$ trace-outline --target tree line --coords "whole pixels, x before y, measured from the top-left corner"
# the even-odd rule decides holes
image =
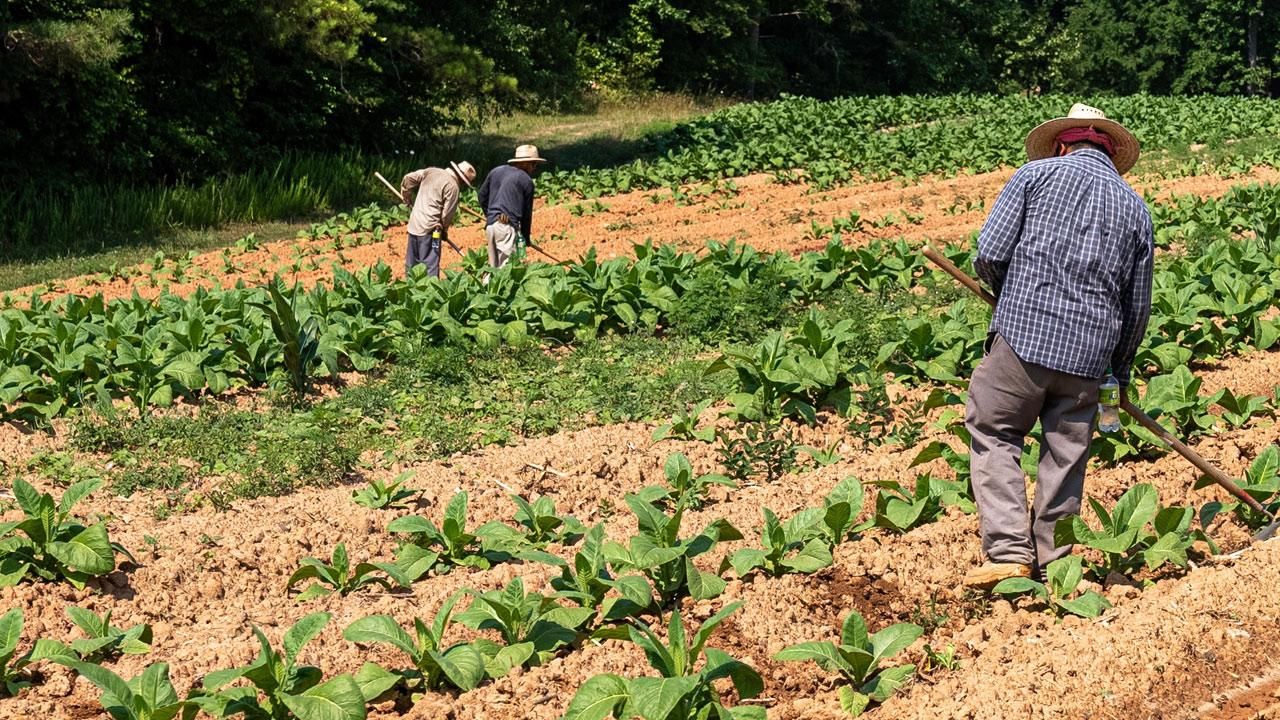
[[[1274,94],[1280,88],[1273,76],[1280,59],[1280,9],[1262,0],[619,0],[609,3],[562,0],[10,0],[0,5],[0,175],[0,186],[42,175],[82,179],[195,178],[260,164],[287,150],[360,150],[375,153],[412,149],[445,132],[512,109],[565,108],[651,89],[762,98],[788,93],[825,97],[854,94],[1001,92]]]

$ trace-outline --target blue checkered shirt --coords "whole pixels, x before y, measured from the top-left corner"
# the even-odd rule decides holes
[[[1127,384],[1134,356],[1145,333],[1151,307],[1153,252],[1153,225],[1145,203],[1118,174],[1105,152],[1084,148],[1063,156],[1030,162],[1018,170],[1002,190],[979,236],[975,269],[998,298],[990,330],[998,333],[1023,361],[1077,376],[1099,378],[1109,366],[1121,384]]]

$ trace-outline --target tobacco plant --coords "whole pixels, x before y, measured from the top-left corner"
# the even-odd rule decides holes
[[[654,607],[652,587],[644,576],[635,574],[615,578],[610,572],[604,549],[604,524],[597,524],[587,532],[581,546],[570,564],[557,556],[544,553],[531,558],[559,568],[561,575],[549,581],[557,597],[570,600],[585,608],[597,609],[601,621],[612,622],[638,615]],[[617,591],[619,597],[607,597],[611,591]]]
[[[21,608],[13,608],[0,616],[0,697],[16,697],[21,691],[31,685],[29,677],[25,671],[27,667],[41,660],[47,659],[62,662],[74,661],[76,657],[71,651],[60,643],[45,639],[38,639],[31,650],[20,656],[16,655],[24,624],[24,615]]]
[[[1132,487],[1122,495],[1110,512],[1095,498],[1090,497],[1088,501],[1101,527],[1096,530],[1089,527],[1078,515],[1061,518],[1055,528],[1055,540],[1058,545],[1080,544],[1099,552],[1104,560],[1100,563],[1090,563],[1090,568],[1096,577],[1103,580],[1112,573],[1131,576],[1141,565],[1152,571],[1169,562],[1184,569],[1188,564],[1187,551],[1196,540],[1203,541],[1214,547],[1202,529],[1191,529],[1194,512],[1190,507],[1160,507],[1156,487],[1143,482]]]
[[[736,483],[728,477],[717,474],[707,474],[695,476],[691,463],[686,456],[680,453],[673,453],[667,457],[664,466],[664,474],[667,486],[649,486],[642,489],[638,495],[648,502],[661,505],[668,508],[679,507],[698,509],[705,504],[710,488],[714,486],[737,487]]]
[[[507,647],[527,646],[529,653],[541,663],[548,659],[559,649],[575,641],[580,635],[584,626],[596,615],[593,608],[562,606],[554,597],[526,591],[522,579],[517,576],[502,589],[485,592],[466,591],[475,596],[469,608],[457,616],[458,622],[478,630],[490,629],[498,631]]]
[[[96,664],[84,662],[66,662],[65,664],[101,690],[99,703],[114,720],[171,720],[179,717],[183,720],[191,720],[199,709],[196,701],[180,700],[170,680],[168,664],[161,662],[150,665],[137,676],[127,681],[108,669]]]
[[[685,410],[678,411],[670,421],[656,428],[651,437],[651,442],[655,443],[668,439],[674,439],[709,443],[713,441],[715,436],[715,430],[713,426],[698,428],[699,417],[712,404],[713,400],[705,400]]]
[[[354,677],[348,674],[337,675],[325,681],[319,668],[298,663],[300,652],[307,643],[316,637],[330,619],[329,613],[315,613],[302,618],[284,634],[282,652],[275,650],[260,629],[254,626],[253,631],[260,644],[260,653],[253,663],[243,667],[212,672],[203,677],[203,694],[191,698],[205,713],[223,718],[239,714],[259,720],[363,720],[366,716],[365,706],[367,698]],[[246,680],[249,685],[229,687],[233,682]]]
[[[1245,477],[1238,485],[1246,493],[1256,500],[1269,512],[1274,513],[1280,509],[1280,448],[1273,444],[1258,454],[1245,473]],[[1217,501],[1206,504],[1201,510],[1201,525],[1206,528],[1220,512],[1233,512],[1243,524],[1252,529],[1257,529],[1272,521],[1268,514],[1258,512],[1245,503],[1233,500],[1229,502]],[[1212,480],[1206,477],[1197,481],[1195,487],[1199,489],[1213,484]]]
[[[914,487],[909,489],[895,480],[872,481],[872,485],[880,488],[876,498],[875,511],[869,526],[879,527],[898,533],[904,533],[918,526],[932,522],[939,518],[948,506],[954,506],[966,513],[972,513],[976,509],[967,482],[942,480],[926,474],[917,477]]]
[[[571,544],[580,539],[586,528],[574,517],[557,515],[553,501],[549,497],[539,496],[531,502],[517,494],[510,494],[511,499],[518,506],[515,516],[516,526],[512,527],[499,522],[486,523],[475,531],[487,549],[521,555],[527,548],[543,549],[553,543]]]
[[[683,539],[679,536],[685,508],[679,506],[671,516],[636,495],[628,494],[624,499],[637,518],[640,532],[625,546],[615,542],[605,542],[604,553],[612,568],[624,574],[638,572],[647,578],[658,596],[659,605],[665,607],[681,596],[688,595],[697,600],[713,599],[725,590],[725,581],[717,574],[702,571],[695,566],[693,559],[709,551],[719,542],[743,539],[741,533],[724,519],[714,521],[695,536]]]
[[[384,483],[375,478],[370,479],[368,486],[352,492],[352,498],[355,503],[371,509],[380,509],[401,508],[405,506],[404,501],[416,494],[414,490],[403,489],[403,485],[412,474],[405,472],[389,483]]]
[[[638,621],[612,632],[611,637],[628,640],[642,648],[652,668],[658,671],[659,677],[626,678],[611,674],[598,675],[589,679],[578,689],[565,712],[564,720],[599,720],[608,716],[624,720],[635,717],[657,720],[682,720],[695,718],[709,720],[764,720],[765,708],[758,706],[725,707],[720,691],[714,685],[715,680],[730,679],[741,701],[753,699],[763,691],[763,680],[752,667],[720,650],[706,647],[712,633],[731,614],[741,607],[741,601],[723,607],[690,635],[678,609],[672,611],[665,643],[650,626]]]
[[[788,573],[809,574],[831,565],[833,560],[830,548],[821,537],[814,537],[814,526],[819,520],[821,511],[817,509],[801,512],[783,525],[769,508],[763,508],[764,525],[761,531],[762,548],[746,548],[738,550],[722,562],[721,571],[731,566],[740,578],[758,569],[771,576],[778,576]]]
[[[483,651],[487,646],[476,642],[445,645],[444,636],[450,624],[453,609],[464,593],[459,592],[449,597],[429,624],[415,617],[412,632],[404,630],[390,615],[369,616],[355,621],[344,630],[343,637],[355,643],[378,643],[392,646],[407,655],[413,663],[413,670],[394,673],[397,681],[405,681],[410,691],[416,694],[451,687],[464,691],[472,690],[486,679],[502,677],[512,668],[523,664],[533,652],[530,645],[503,648],[489,657]]]
[[[297,584],[306,580],[316,580],[295,598],[300,603],[335,593],[344,596],[364,588],[376,585],[388,590],[392,589],[391,579],[401,587],[408,587],[412,582],[399,566],[392,563],[374,563],[362,562],[352,568],[344,542],[334,548],[329,565],[315,558],[307,557],[302,560],[302,565],[291,575],[286,584],[286,593]],[[377,572],[384,573],[387,577],[378,577]]]
[[[1059,617],[1069,614],[1087,618],[1096,617],[1111,606],[1106,598],[1089,589],[1073,597],[1083,577],[1082,560],[1079,556],[1068,555],[1051,562],[1045,567],[1046,584],[1029,578],[1007,578],[996,585],[991,592],[1012,597],[1029,594],[1037,598]]]
[[[915,673],[915,664],[884,668],[880,665],[907,647],[924,633],[920,626],[908,623],[895,624],[871,634],[863,618],[857,611],[851,611],[843,621],[840,642],[805,642],[790,646],[775,655],[775,659],[785,661],[813,661],[826,670],[840,673],[848,684],[839,687],[839,695],[842,708],[853,717],[861,715],[871,703],[882,703]]]
[[[108,610],[104,615],[99,616],[85,609],[74,606],[69,606],[64,609],[72,621],[87,637],[71,641],[70,648],[81,660],[93,662],[117,657],[122,654],[144,654],[149,652],[152,635],[151,627],[146,624],[138,624],[124,630],[111,625],[112,612]]]
[[[81,589],[90,578],[107,574],[115,569],[117,552],[133,559],[123,547],[110,541],[104,522],[86,525],[72,517],[71,511],[77,503],[101,485],[102,479],[88,479],[77,482],[68,487],[56,505],[51,494],[39,492],[24,480],[17,478],[13,484],[14,495],[25,516],[22,520],[0,523],[0,587],[15,585],[29,575],[44,581],[64,580]]]
[[[438,527],[428,519],[413,515],[397,518],[388,525],[388,532],[410,534],[409,540],[402,544],[397,554],[397,564],[404,575],[411,581],[415,581],[423,576],[435,566],[444,572],[456,566],[463,566],[484,569],[490,567],[492,563],[490,558],[481,547],[481,539],[478,534],[466,531],[468,494],[463,491],[454,495],[446,507],[442,524]]]

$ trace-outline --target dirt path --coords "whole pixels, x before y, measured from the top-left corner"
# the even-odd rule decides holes
[[[821,248],[827,240],[814,237],[813,225],[828,226],[857,212],[862,221],[859,231],[844,234],[847,243],[860,244],[874,238],[904,237],[958,243],[980,228],[987,211],[1012,171],[1008,170],[949,178],[930,177],[910,185],[898,180],[860,184],[813,193],[804,184],[780,185],[764,174],[737,179],[736,190],[711,190],[711,184],[692,185],[684,199],[673,200],[670,190],[640,192],[538,208],[535,214],[535,241],[562,260],[576,259],[593,246],[603,258],[631,254],[633,245],[650,240],[656,244],[671,243],[690,250],[700,250],[708,240],[740,240],[761,250],[799,252]],[[92,275],[70,279],[53,286],[57,292],[102,293],[110,299],[135,293],[153,298],[165,290],[184,295],[196,288],[260,283],[275,273],[307,286],[331,278],[334,264],[355,272],[385,261],[397,275],[403,271],[404,226],[389,229],[382,241],[339,251],[325,249],[332,241],[282,241],[224,258],[222,251],[197,256],[181,282],[172,280],[172,265],[152,282],[145,264],[136,276],[104,280]],[[1217,197],[1236,184],[1280,179],[1280,171],[1261,166],[1247,175],[1229,178],[1202,176],[1172,179],[1150,178],[1137,180],[1134,187],[1161,197],[1186,194]],[[451,238],[465,250],[485,247],[483,230],[477,223],[455,228]],[[460,257],[446,248],[444,268],[456,265]],[[11,293],[23,299],[34,289],[29,287]]]

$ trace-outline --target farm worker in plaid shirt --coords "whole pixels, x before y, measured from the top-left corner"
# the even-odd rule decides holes
[[[1069,553],[1071,546],[1057,547],[1053,536],[1058,519],[1079,512],[1101,381],[1109,369],[1124,390],[1150,315],[1153,259],[1153,227],[1147,206],[1121,177],[1136,161],[1140,150],[1132,133],[1094,108],[1077,103],[1067,116],[1040,124],[1025,139],[1029,162],[1017,171],[1003,189],[979,235],[975,269],[997,298],[984,357],[972,376],[965,422],[971,435],[971,472],[986,563],[965,575],[966,586],[989,588],[1005,578],[1039,575],[1046,564]],[[1019,465],[1024,439],[1039,419],[1043,434],[1033,506],[1028,514],[1024,473]]]
[[[458,207],[461,183],[471,188],[477,172],[469,162],[450,162],[450,169],[430,167],[412,172],[402,177],[401,194],[404,202],[411,207],[405,265],[406,276],[418,265],[425,265],[427,274],[433,277],[439,277],[443,240],[448,238],[448,230],[455,219]]]

